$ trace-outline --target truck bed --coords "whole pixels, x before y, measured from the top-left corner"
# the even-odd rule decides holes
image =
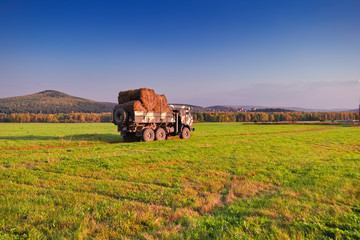
[[[132,122],[137,123],[174,123],[175,121],[175,113],[171,112],[154,112],[138,111],[134,111],[133,113],[133,117]]]

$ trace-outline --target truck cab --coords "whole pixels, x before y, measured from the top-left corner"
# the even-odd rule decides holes
[[[176,116],[177,121],[176,121],[179,126],[179,129],[183,127],[188,127],[192,132],[193,130],[193,117],[190,112],[189,110],[181,109],[174,109],[173,111],[175,114],[175,118]]]

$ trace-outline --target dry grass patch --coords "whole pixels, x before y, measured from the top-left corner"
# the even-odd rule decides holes
[[[261,192],[270,190],[274,188],[275,187],[274,185],[269,183],[265,183],[261,181],[253,180],[248,180],[241,177],[241,178],[236,177],[231,181],[229,191],[226,197],[225,198],[225,202],[226,204],[230,204],[234,202],[235,200],[239,198],[246,199],[257,194]]]
[[[186,217],[191,217],[189,218],[197,217],[199,216],[199,212],[195,211],[193,208],[189,207],[185,208],[179,208],[174,211],[176,212],[173,212],[168,216],[170,221],[175,221],[181,218]]]
[[[200,200],[196,202],[197,207],[201,207],[200,212],[201,213],[203,214],[211,212],[214,208],[219,206],[223,205],[222,199],[222,195],[221,194],[216,192],[217,193],[211,193],[207,194],[202,198],[198,199]]]
[[[277,219],[279,217],[279,213],[274,209],[265,209],[261,211],[262,214],[272,219]]]
[[[200,144],[197,146],[202,147],[211,147],[214,145],[212,144],[206,143],[208,144]]]
[[[286,196],[284,197],[289,197],[293,199],[300,199],[300,193],[298,192],[294,192],[296,191],[282,189],[281,191],[282,195]]]
[[[292,213],[289,209],[283,208],[279,209],[273,208],[270,209],[268,208],[266,209],[260,210],[259,213],[268,217],[271,219],[278,219],[280,218],[282,223],[291,223],[293,219],[295,219],[299,217],[294,213]]]
[[[40,164],[56,162],[60,161],[62,160],[55,158],[57,159],[51,159],[39,161],[32,162],[20,163],[15,165],[14,168],[24,168],[24,167],[29,169]]]
[[[342,187],[340,190],[340,191],[344,193],[345,196],[348,201],[345,202],[349,203],[347,202],[353,202],[359,199],[360,199],[360,186],[358,184],[346,182]]]

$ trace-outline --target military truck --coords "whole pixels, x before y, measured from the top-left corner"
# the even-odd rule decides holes
[[[160,141],[168,139],[172,136],[178,135],[183,139],[190,139],[190,132],[195,130],[193,127],[193,118],[190,112],[190,108],[181,107],[180,108],[169,105],[174,110],[171,112],[158,112],[136,111],[126,111],[120,107],[115,107],[113,114],[113,123],[118,126],[118,130],[124,138],[125,141],[136,141],[141,140],[145,142],[156,140]]]

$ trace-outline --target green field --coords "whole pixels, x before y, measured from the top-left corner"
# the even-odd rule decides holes
[[[266,238],[295,239],[307,238],[320,239],[337,238],[360,239],[360,128],[345,126],[297,125],[247,125],[236,123],[205,123],[195,125],[196,130],[190,140],[173,139],[161,142],[151,142],[123,143],[113,124],[0,124],[0,239],[156,239],[161,238],[186,239],[253,239]]]

